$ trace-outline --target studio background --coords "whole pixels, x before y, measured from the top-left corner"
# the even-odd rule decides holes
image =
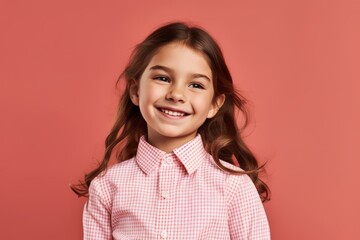
[[[115,89],[115,82],[123,69],[134,46],[161,24],[175,20],[190,21],[203,27],[211,33],[220,44],[236,85],[249,100],[252,119],[247,132],[246,141],[262,162],[267,162],[267,181],[272,191],[272,200],[264,205],[269,219],[273,240],[334,239],[360,239],[359,206],[360,124],[360,2],[347,0],[315,0],[291,1],[287,0],[191,1],[154,0],[124,1],[90,1],[78,0],[48,1],[44,0],[18,1],[2,0],[0,4],[0,159],[0,213],[1,239],[33,239],[76,240],[82,238],[81,214],[85,199],[78,199],[69,187],[95,166],[102,156],[104,141],[113,123],[119,91]]]

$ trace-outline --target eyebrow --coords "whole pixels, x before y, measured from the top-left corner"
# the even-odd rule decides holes
[[[169,73],[174,73],[174,70],[168,67],[160,65],[156,65],[152,66],[149,70],[162,70]],[[210,78],[206,75],[198,73],[195,73],[191,75],[193,76],[191,77],[196,78],[203,78],[207,79],[210,83],[211,82]]]

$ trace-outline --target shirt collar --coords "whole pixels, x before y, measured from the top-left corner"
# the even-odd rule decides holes
[[[136,161],[144,173],[148,174],[157,167],[159,167],[161,162],[165,157],[173,154],[177,157],[185,168],[188,174],[191,174],[197,170],[207,155],[207,153],[204,148],[202,140],[200,135],[198,134],[195,138],[181,146],[173,150],[173,152],[169,154],[149,144],[146,140],[144,136],[141,137],[139,143],[136,156]]]

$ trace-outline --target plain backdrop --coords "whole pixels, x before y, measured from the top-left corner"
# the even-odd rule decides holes
[[[88,171],[93,168],[102,156],[104,140],[112,125],[120,91],[114,87],[116,80],[123,69],[134,46],[158,26],[166,22],[178,20],[191,22],[207,29],[220,44],[237,87],[249,100],[252,119],[245,140],[263,163],[267,161],[267,175],[265,179],[272,191],[272,200],[265,205],[274,240],[331,239],[360,239],[359,175],[360,159],[360,2],[341,0],[241,0],[235,1],[181,0],[96,1],[74,0],[51,1],[47,0],[18,1],[2,0],[0,4],[0,174],[0,239],[33,239],[74,240],[82,238],[81,214],[85,200],[70,192],[69,183],[75,183]]]

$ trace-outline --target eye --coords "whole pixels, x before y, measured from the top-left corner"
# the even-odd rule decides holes
[[[204,89],[203,85],[202,85],[198,83],[191,83],[189,86],[192,88]]]
[[[153,79],[165,82],[170,82],[170,78],[169,78],[165,76],[155,76]]]

